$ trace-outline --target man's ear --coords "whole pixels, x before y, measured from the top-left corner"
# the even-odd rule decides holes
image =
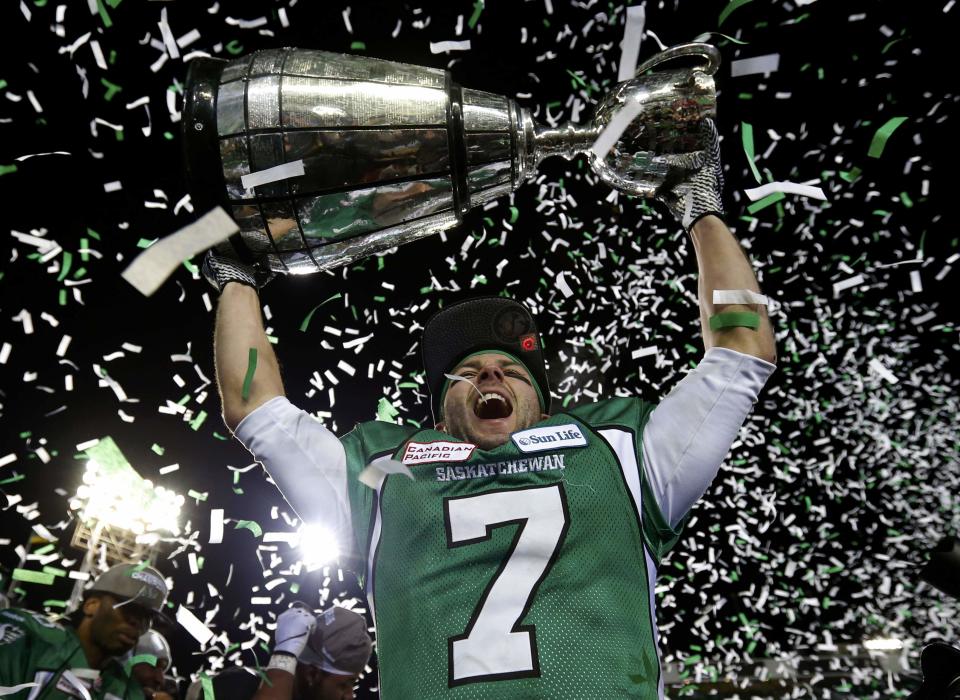
[[[544,413],[542,413],[541,416],[541,420],[545,420],[551,417],[549,416],[551,415]]]
[[[101,603],[101,598],[98,596],[92,596],[84,600],[82,606],[82,610],[85,617],[94,617],[99,610]]]
[[[441,421],[435,424],[435,430],[439,431],[440,432],[445,432],[445,425],[444,421]]]

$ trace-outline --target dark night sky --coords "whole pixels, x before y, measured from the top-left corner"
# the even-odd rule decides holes
[[[916,640],[958,638],[957,603],[915,580],[925,547],[960,528],[957,421],[957,308],[946,291],[955,285],[959,235],[952,221],[957,109],[950,48],[958,10],[952,2],[748,2],[717,24],[727,2],[649,2],[641,58],[707,31],[720,31],[747,44],[713,36],[725,59],[717,78],[729,218],[757,264],[764,291],[782,304],[775,316],[781,364],[682,541],[662,569],[660,622],[665,659],[739,676],[748,657],[776,657],[881,634]],[[271,591],[275,606],[251,606],[251,595],[296,559],[282,544],[283,563],[270,569],[269,553],[250,531],[228,529],[223,545],[208,544],[210,508],[225,508],[227,518],[255,520],[268,532],[293,529],[271,509],[289,510],[259,467],[232,476],[252,460],[240,444],[226,439],[213,380],[211,288],[182,266],[152,298],[144,298],[119,276],[146,241],[172,233],[203,212],[173,211],[185,194],[179,123],[171,120],[166,94],[184,83],[183,55],[152,70],[163,9],[175,37],[198,29],[200,37],[185,50],[225,56],[284,45],[347,52],[450,69],[461,85],[515,97],[540,120],[590,116],[592,105],[615,83],[625,6],[599,2],[490,2],[477,14],[471,2],[375,3],[109,1],[94,15],[85,3],[5,2],[0,80],[0,186],[7,232],[0,281],[0,444],[1,568],[4,590],[33,524],[63,535],[55,567],[78,566],[67,499],[81,479],[76,445],[109,434],[141,475],[182,493],[206,493],[206,501],[186,500],[184,539],[165,548],[158,567],[175,581],[170,599],[202,616],[220,605],[209,626],[235,643],[251,639],[250,614],[267,617],[290,601],[292,580],[315,606],[323,572],[295,578]],[[508,293],[534,307],[545,338],[555,399],[571,404],[617,393],[662,396],[700,355],[694,258],[677,225],[638,199],[609,199],[582,159],[545,161],[536,180],[486,210],[471,212],[460,228],[331,274],[276,280],[262,293],[291,400],[310,411],[330,411],[327,424],[338,433],[373,417],[386,396],[403,419],[429,420],[426,392],[419,387],[419,330],[433,310],[468,293]],[[751,123],[763,181],[819,182],[829,202],[793,196],[750,215],[743,190],[756,186],[744,153],[741,124]],[[188,675],[219,654],[178,629],[171,632],[179,673]],[[778,71],[731,78],[732,60],[779,53]],[[52,587],[22,584],[23,603],[37,609],[70,593],[60,578]],[[55,240],[63,251],[45,262],[13,231]],[[878,128],[906,116],[877,159],[867,155]],[[184,398],[199,426],[156,409]],[[432,55],[430,42],[467,39],[471,50]],[[95,364],[124,388],[128,402],[98,383]],[[328,593],[348,599],[358,591],[334,573]],[[186,572],[190,551],[204,558],[201,577]],[[341,347],[345,339],[372,335],[357,354]],[[147,111],[129,104],[147,96],[152,133],[143,135]],[[653,344],[659,354],[632,361],[630,352]],[[311,308],[340,293],[316,312],[305,332],[298,329]],[[835,293],[833,285],[858,275],[863,284]],[[567,298],[556,283],[560,272],[575,293]],[[352,379],[336,367],[341,359],[358,369]],[[261,18],[263,26],[243,29],[236,21]],[[331,407],[327,369],[338,378]],[[92,41],[98,41],[106,68],[98,67]],[[315,371],[324,388],[308,396]]]

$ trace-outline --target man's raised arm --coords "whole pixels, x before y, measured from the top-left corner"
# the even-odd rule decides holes
[[[718,134],[714,120],[706,119],[703,126],[706,156],[704,165],[688,185],[678,190],[658,193],[658,197],[689,233],[696,253],[699,273],[698,278],[700,317],[705,352],[713,347],[723,347],[756,357],[773,364],[776,360],[775,338],[767,314],[765,300],[760,294],[758,283],[750,262],[736,239],[720,217],[723,213],[722,198],[723,178]],[[719,292],[719,298],[715,299],[715,292]]]
[[[233,432],[243,418],[270,399],[285,394],[276,356],[267,338],[262,321],[260,301],[257,290],[266,280],[256,280],[256,273],[250,268],[235,261],[208,254],[204,261],[203,273],[221,292],[217,310],[214,344],[216,372],[225,424]]]
[[[706,215],[693,225],[690,234],[696,254],[699,272],[698,279],[701,326],[705,351],[715,347],[724,347],[757,357],[771,363],[777,362],[774,336],[765,305],[748,303],[750,296],[741,292],[749,291],[759,295],[759,286],[750,262],[736,239],[721,219],[713,215]],[[714,290],[733,292],[722,298],[739,299],[739,303],[714,303]]]
[[[722,219],[722,175],[719,140],[714,123],[709,119],[705,124],[708,148],[706,162],[689,185],[679,190],[659,193],[658,197],[690,234],[698,264],[699,309],[705,356],[656,407],[643,430],[643,467],[661,512],[669,525],[675,528],[709,486],[775,365],[776,353],[774,336],[754,272],[746,255]]]
[[[269,281],[252,268],[235,260],[208,253],[203,262],[203,275],[220,291],[214,339],[217,381],[221,396],[224,421],[237,438],[264,466],[289,504],[304,522],[323,524],[337,537],[343,547],[350,543],[350,506],[347,488],[345,451],[337,438],[318,421],[283,398],[284,389],[276,357],[265,333],[257,290]]]

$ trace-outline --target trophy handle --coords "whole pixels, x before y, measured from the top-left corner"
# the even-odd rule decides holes
[[[721,60],[720,52],[717,48],[710,44],[699,42],[692,42],[671,47],[650,58],[639,66],[635,71],[634,79],[648,70],[665,62],[676,58],[688,56],[700,56],[706,60],[703,70],[710,75],[714,75],[719,67]]]

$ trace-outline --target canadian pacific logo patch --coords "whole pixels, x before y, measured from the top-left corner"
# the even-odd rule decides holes
[[[534,428],[514,433],[511,438],[520,451],[525,453],[574,447],[582,447],[588,445],[587,440],[581,428],[575,424],[562,425]]]
[[[476,444],[447,441],[424,442],[408,442],[402,458],[402,464],[411,465],[438,462],[460,462],[468,460],[476,448]]]

